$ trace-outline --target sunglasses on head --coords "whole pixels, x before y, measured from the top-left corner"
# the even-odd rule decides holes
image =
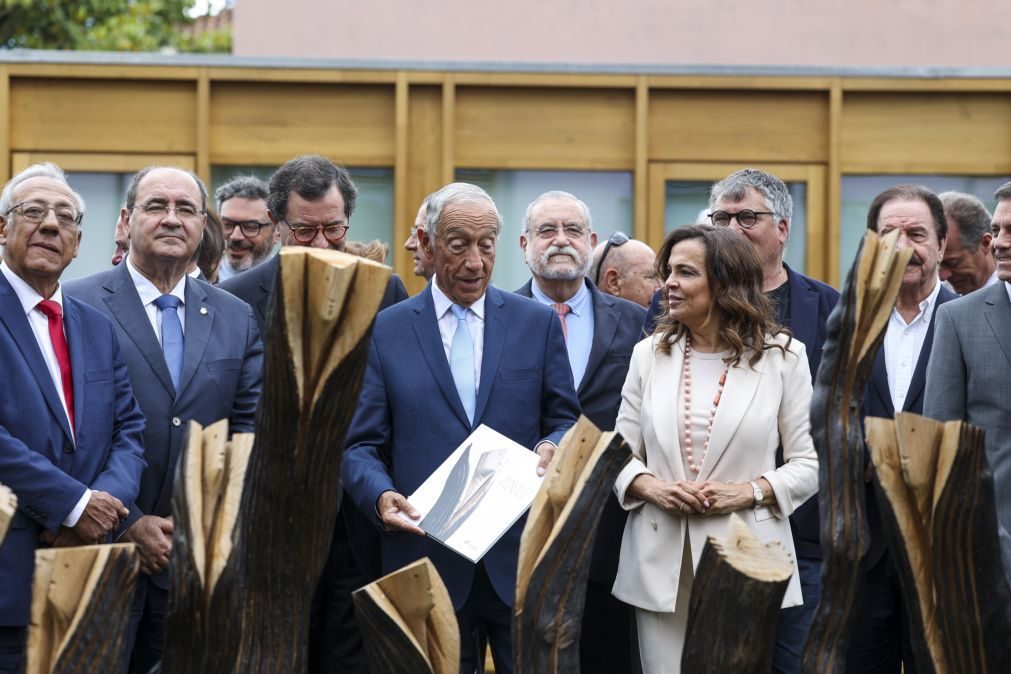
[[[618,231],[611,234],[606,244],[597,267],[595,282],[596,285],[599,285],[601,271],[604,267],[604,263],[608,254],[612,248],[621,246],[629,241],[630,237],[623,232]]]

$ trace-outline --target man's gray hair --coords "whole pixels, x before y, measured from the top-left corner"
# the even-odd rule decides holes
[[[529,204],[525,212],[523,222],[523,228],[524,232],[529,232],[532,225],[533,211],[541,202],[560,200],[570,201],[576,204],[582,212],[585,226],[587,230],[592,231],[592,219],[590,210],[587,204],[569,192],[558,190],[552,190],[542,194]]]
[[[1007,182],[1002,185],[995,191],[994,196],[995,201],[999,203],[1004,200],[1011,199],[1011,182]]]
[[[466,203],[490,205],[495,215],[498,226],[498,234],[502,231],[504,223],[491,196],[481,187],[467,183],[458,182],[449,184],[432,194],[429,198],[424,224],[424,228],[432,240],[441,236],[441,227],[440,222],[443,211],[449,205]]]
[[[6,216],[14,205],[13,201],[14,193],[19,185],[32,178],[45,177],[53,179],[67,186],[73,195],[75,202],[75,207],[81,216],[85,211],[85,203],[81,195],[70,186],[63,170],[52,162],[45,162],[30,166],[13,177],[4,187],[0,196],[0,215]]]
[[[785,219],[788,223],[792,222],[793,201],[784,182],[772,174],[753,168],[747,168],[733,173],[712,186],[709,204],[711,210],[720,199],[732,202],[739,202],[746,198],[748,189],[752,188],[762,195],[766,202],[768,210],[774,213],[777,219]]]
[[[992,216],[980,199],[973,195],[954,191],[948,191],[937,195],[942,202],[945,216],[957,224],[961,248],[974,253],[978,248],[984,235],[991,231]]]
[[[240,198],[253,201],[260,200],[266,201],[269,194],[268,184],[263,180],[252,175],[236,176],[215,190],[215,208],[219,213],[223,203],[232,198]]]

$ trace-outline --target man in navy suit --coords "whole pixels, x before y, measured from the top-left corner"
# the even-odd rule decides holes
[[[360,402],[351,426],[341,475],[347,491],[363,512],[375,513],[388,532],[382,539],[382,570],[387,573],[426,556],[435,564],[452,598],[461,634],[461,672],[474,672],[478,659],[471,634],[480,625],[488,636],[497,672],[512,672],[510,628],[522,517],[476,565],[424,536],[424,531],[399,517],[400,511],[417,520],[418,514],[404,496],[416,490],[481,423],[540,454],[538,471],[541,475],[563,433],[573,425],[580,411],[557,313],[539,303],[489,286],[502,220],[489,195],[477,186],[456,182],[437,191],[429,202],[424,229],[418,229],[419,242],[433,260],[435,278],[421,294],[380,313],[376,320]]]
[[[0,244],[4,245],[0,276],[0,354],[5,395],[0,396],[0,482],[10,487],[18,498],[18,507],[0,551],[0,673],[21,672],[30,603],[35,551],[40,542],[58,546],[103,543],[127,515],[138,492],[145,463],[141,441],[144,418],[133,395],[113,325],[101,314],[65,295],[58,279],[79,250],[84,202],[69,186],[61,169],[52,164],[31,166],[8,182],[0,196]]]
[[[783,260],[790,231],[793,203],[786,185],[774,175],[755,169],[743,169],[714,184],[710,196],[710,218],[716,226],[729,226],[748,239],[758,254],[763,266],[763,290],[773,303],[778,323],[791,330],[794,337],[805,345],[813,381],[819,367],[826,335],[827,320],[839,297],[838,291],[825,284],[792,270]],[[775,674],[791,674],[799,672],[803,646],[820,597],[821,556],[818,503],[813,497],[794,512],[790,518],[803,594],[803,605],[780,610],[773,667]],[[654,297],[644,329],[651,333],[661,312],[661,290]]]
[[[190,419],[205,425],[228,418],[231,432],[252,432],[261,383],[263,352],[259,332],[249,306],[230,294],[186,275],[186,269],[201,240],[206,215],[206,191],[199,177],[177,168],[147,167],[136,174],[129,185],[122,215],[128,222],[131,245],[126,261],[113,269],[67,284],[67,293],[106,314],[113,320],[137,398],[147,419],[144,438],[148,468],[143,476],[140,492],[123,527],[121,539],[139,545],[142,572],[132,611],[129,639],[135,637],[130,669],[145,674],[161,659],[168,594],[168,566],[172,542],[171,502],[176,465]]]
[[[912,248],[912,256],[906,268],[894,309],[889,318],[883,344],[876,356],[865,395],[864,416],[892,418],[900,411],[922,414],[928,362],[933,344],[935,317],[938,307],[958,297],[939,282],[939,265],[945,251],[947,224],[941,199],[927,188],[915,185],[900,185],[883,192],[872,201],[867,220],[868,229],[884,234],[898,230],[900,248]],[[867,516],[871,534],[871,543],[863,564],[864,574],[862,595],[847,657],[847,671],[857,673],[899,674],[904,664],[906,674],[915,672],[907,620],[898,577],[888,547],[872,485],[868,484],[866,494]]]
[[[541,195],[527,207],[520,243],[533,279],[516,292],[555,309],[564,328],[567,354],[582,412],[600,429],[610,431],[614,428],[633,347],[641,336],[639,327],[646,316],[644,308],[632,302],[603,293],[586,277],[593,261],[592,252],[597,240],[588,206],[569,192],[553,191]],[[637,664],[638,654],[631,641],[632,627],[630,608],[610,595],[617,571],[618,553],[627,514],[614,499],[607,499],[593,550],[580,642],[581,670],[584,674],[631,671]]]

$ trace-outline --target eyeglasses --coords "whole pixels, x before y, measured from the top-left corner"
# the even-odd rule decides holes
[[[562,225],[558,226],[546,224],[536,227],[535,232],[536,236],[541,239],[548,240],[554,238],[560,229],[564,231],[566,237],[572,239],[578,239],[583,237],[588,230],[578,225]]]
[[[740,226],[745,229],[749,229],[755,225],[758,220],[758,216],[765,215],[774,215],[773,212],[754,211],[749,209],[743,209],[737,212],[729,212],[720,210],[707,214],[715,226],[729,226],[732,219],[736,218]]]
[[[207,212],[189,204],[178,204],[172,206],[159,202],[150,202],[145,204],[134,206],[133,209],[139,209],[146,215],[158,218],[163,218],[167,216],[170,211],[173,211],[180,220],[187,220],[191,221]]]
[[[344,238],[350,225],[340,224],[308,225],[299,224],[293,225],[284,220],[285,224],[289,227],[296,241],[303,244],[311,243],[316,237],[318,232],[322,231],[324,238],[329,242],[335,244]]]
[[[24,201],[13,206],[5,213],[5,217],[15,210],[19,210],[22,217],[28,222],[34,224],[41,224],[45,219],[51,209],[53,211],[59,226],[69,229],[79,226],[84,213],[77,213],[75,209],[65,206],[54,206],[34,201]]]
[[[247,221],[236,221],[226,218],[221,218],[223,233],[226,238],[232,234],[237,226],[245,237],[256,237],[262,229],[266,227],[271,226],[272,222],[261,222],[253,220]]]
[[[609,252],[612,248],[621,246],[629,241],[629,236],[623,232],[618,231],[611,234],[604,248],[598,264],[596,272],[595,285],[599,285],[601,271],[604,267],[604,263]]]

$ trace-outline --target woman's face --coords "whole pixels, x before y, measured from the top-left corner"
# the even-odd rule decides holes
[[[672,249],[667,263],[671,271],[664,284],[671,317],[694,331],[703,325],[709,316],[712,303],[712,295],[706,269],[706,248],[701,239],[686,239],[676,244]]]

